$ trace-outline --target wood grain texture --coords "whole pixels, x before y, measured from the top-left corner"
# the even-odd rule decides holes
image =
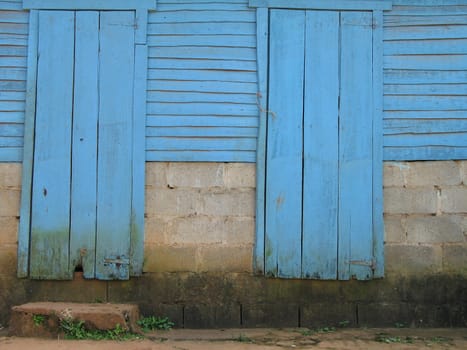
[[[156,0],[140,0],[136,1],[118,0],[23,0],[23,9],[37,9],[60,10],[131,10],[140,8],[143,9],[149,9],[156,10]]]
[[[133,142],[132,128],[134,65],[134,45],[135,36],[133,27],[135,22],[134,13],[130,12],[101,12],[100,21],[100,56],[101,62],[106,62],[100,66],[99,78],[100,84],[98,162],[97,213],[96,266],[96,278],[101,279],[129,279],[129,264],[107,263],[105,259],[120,260],[130,259],[132,185],[132,166]]]
[[[269,276],[288,278],[301,276],[302,207],[302,167],[303,145],[303,100],[305,37],[305,11],[271,10],[270,17],[269,98],[268,109],[271,115],[268,119],[268,130],[266,170],[266,227],[265,250],[265,273]]]
[[[39,29],[37,93],[34,156],[34,175],[32,191],[31,237],[29,274],[31,278],[48,279],[70,279],[69,262],[69,251],[71,166],[72,111],[73,89],[74,23],[74,12],[42,11],[39,15]],[[55,60],[59,55],[60,61]]]

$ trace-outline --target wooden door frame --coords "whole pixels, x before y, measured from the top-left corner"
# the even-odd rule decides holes
[[[141,276],[144,257],[144,227],[145,143],[147,76],[148,55],[147,36],[148,10],[155,9],[156,0],[147,0],[135,6],[135,2],[123,0],[117,1],[112,0],[92,1],[84,0],[69,2],[58,0],[43,1],[25,0],[24,4],[30,6],[27,70],[25,117],[24,126],[24,141],[22,171],[22,188],[20,205],[20,220],[18,238],[17,277],[22,278],[29,277],[29,254],[30,242],[31,208],[35,130],[36,98],[38,51],[38,38],[39,10],[45,8],[50,9],[61,4],[67,4],[66,10],[72,11],[85,9],[91,4],[100,4],[100,8],[96,5],[91,10],[110,9],[112,3],[119,4],[127,4],[125,9],[136,12],[135,40],[133,121],[132,168],[133,175],[132,184],[132,232],[139,232],[131,237],[130,256],[130,276]]]
[[[320,9],[335,10],[349,10],[348,5],[353,10],[370,10],[373,14],[373,83],[374,88],[373,129],[373,172],[374,176],[373,185],[373,233],[375,268],[373,278],[380,278],[384,276],[384,226],[382,214],[383,210],[383,140],[382,136],[383,120],[382,116],[383,108],[383,10],[391,10],[391,1],[369,1],[364,3],[373,7],[361,9],[362,1],[341,1],[331,2],[320,0],[312,1],[292,0],[250,0],[250,7],[256,7],[257,17],[257,54],[258,88],[257,96],[260,113],[259,118],[256,169],[256,227],[253,270],[256,274],[265,274],[265,230],[266,216],[265,212],[266,196],[266,168],[267,118],[274,116],[274,111],[268,111],[269,67],[269,9],[274,8],[292,8],[304,10]]]

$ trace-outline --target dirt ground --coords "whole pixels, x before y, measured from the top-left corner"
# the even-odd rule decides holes
[[[189,330],[185,329],[155,332],[146,334],[145,339],[122,341],[100,341],[52,339],[19,338],[8,337],[5,329],[0,331],[0,350],[18,350],[22,349],[47,350],[71,349],[90,350],[148,350],[152,349],[163,350],[208,350],[219,349],[226,350],[299,349],[364,349],[368,350],[391,349],[467,349],[467,328],[449,329],[420,329],[406,328],[376,329],[372,328],[362,329],[322,329],[312,330],[303,328],[293,329],[237,329],[215,330]]]

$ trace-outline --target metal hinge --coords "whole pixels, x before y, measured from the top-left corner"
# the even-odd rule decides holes
[[[373,270],[377,269],[376,268],[376,263],[375,259],[371,259],[373,260],[354,260],[349,262],[350,264],[357,265],[365,266],[369,267]]]
[[[112,264],[125,265],[129,265],[130,263],[128,258],[116,257],[118,258],[104,258],[104,264]]]

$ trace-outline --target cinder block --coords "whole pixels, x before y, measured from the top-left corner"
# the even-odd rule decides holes
[[[17,189],[21,189],[21,182],[22,168],[21,163],[0,163],[0,189],[11,189],[9,188]]]
[[[443,268],[444,272],[460,275],[467,277],[467,242],[462,244],[450,245],[445,245],[443,248]]]
[[[221,305],[223,306],[211,305],[204,305],[199,304],[195,305],[189,305],[185,306],[184,313],[185,316],[184,321],[184,328],[212,328],[235,327],[240,327],[241,323],[241,309],[239,304]]]
[[[224,179],[225,185],[229,188],[256,188],[256,164],[252,163],[225,163]]]
[[[14,217],[19,216],[20,200],[20,190],[16,189],[0,189],[0,217]]]
[[[168,162],[146,162],[146,187],[167,188],[168,183],[167,182],[167,174]]]
[[[167,246],[150,244],[146,244],[145,249],[145,256],[143,268],[143,272],[181,272],[185,271],[190,272],[196,272],[196,260],[197,246]]]
[[[463,242],[464,240],[461,217],[453,215],[442,215],[440,216],[409,216],[406,221],[407,233],[407,239],[409,243],[444,243]]]
[[[454,185],[459,185],[461,181],[460,169],[457,163],[453,161],[420,161],[418,162],[409,162],[409,167],[406,172],[406,178],[407,186],[431,186]]]
[[[194,215],[192,216],[175,218],[168,223],[166,242],[168,244],[223,244],[228,245],[253,244],[254,236],[254,218],[250,217],[217,217],[201,215]]]
[[[441,211],[445,213],[467,213],[467,186],[455,186],[457,187],[441,188]]]
[[[437,212],[437,194],[434,188],[420,187],[422,188],[386,188],[384,191],[384,213],[389,214],[433,214]]]
[[[396,243],[402,243],[406,241],[406,231],[402,222],[405,221],[405,217],[398,215],[385,215],[384,218],[385,238],[385,242]]]
[[[242,305],[242,319],[244,327],[299,327],[299,306],[295,304],[279,303],[269,303],[267,304],[262,304]]]
[[[0,246],[1,246],[5,244],[16,244],[17,242],[17,235],[19,220],[17,217],[0,217]]]
[[[465,160],[461,161],[457,161],[460,171],[462,183],[465,185],[467,185],[467,161]]]
[[[169,224],[171,217],[158,215],[156,216],[150,216],[145,219],[145,233],[144,231],[145,239],[145,244],[167,244],[168,240],[167,239],[167,234],[169,230]]]
[[[198,264],[198,272],[252,272],[253,247],[251,245],[243,246],[232,246],[209,245],[199,247]]]
[[[168,186],[175,188],[180,187],[204,188],[217,187],[224,187],[224,163],[199,163],[195,162],[191,163],[185,162],[181,163],[169,163],[167,175]]]
[[[0,246],[0,275],[11,276],[15,276],[17,269],[17,245],[14,244],[10,245],[6,245]]]
[[[220,216],[249,216],[253,217],[255,214],[255,192],[252,188],[248,190],[215,191],[206,192],[202,194],[203,208],[201,213],[205,215]]]
[[[193,215],[201,211],[202,207],[199,190],[193,189],[166,189],[159,188],[155,189],[148,189],[146,192],[146,212],[147,216],[161,215],[178,216],[182,216]]]
[[[385,162],[383,170],[383,183],[384,187],[405,187],[405,182],[404,173],[408,167],[408,163],[404,162]]]
[[[442,272],[442,250],[441,246],[402,245],[388,244],[385,248],[385,260],[386,264],[385,269],[387,276],[391,275],[396,276],[400,275],[407,276],[416,276],[429,275]]]

